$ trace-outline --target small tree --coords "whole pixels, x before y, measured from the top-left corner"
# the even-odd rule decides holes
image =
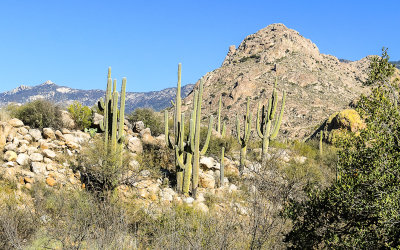
[[[373,90],[370,96],[361,98],[357,110],[367,123],[367,128],[361,131],[359,135],[353,135],[342,142],[343,149],[339,151],[338,174],[338,180],[330,187],[324,190],[312,190],[308,192],[309,200],[302,202],[293,202],[287,212],[294,222],[293,230],[288,234],[286,240],[291,243],[293,247],[309,249],[314,248],[353,248],[372,249],[395,248],[400,246],[400,188],[400,149],[399,145],[400,131],[400,115],[391,98],[391,90],[379,84]],[[371,66],[371,72],[377,72],[380,65],[372,61]],[[389,70],[378,78],[390,77]]]
[[[70,113],[72,118],[75,122],[77,128],[82,130],[85,129],[90,128],[90,127],[92,123],[92,110],[87,106],[82,105],[79,101],[74,101],[68,108],[69,113]]]

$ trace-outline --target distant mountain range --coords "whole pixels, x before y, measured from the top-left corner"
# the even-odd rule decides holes
[[[45,83],[34,86],[26,86],[22,85],[12,90],[6,92],[0,93],[0,107],[12,103],[24,103],[38,99],[44,99],[52,101],[63,106],[66,106],[70,104],[74,101],[78,101],[87,106],[92,106],[96,104],[99,99],[105,95],[105,90],[85,90],[75,89],[64,86],[60,86],[50,81],[46,81]],[[176,94],[176,88],[168,88],[160,91],[142,92],[126,92],[126,112],[130,112],[137,108],[150,107],[157,111],[159,111],[170,106],[170,101],[174,99]],[[194,84],[188,84],[182,87],[182,97],[185,97],[192,91]]]

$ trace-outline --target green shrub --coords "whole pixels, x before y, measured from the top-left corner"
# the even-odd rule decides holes
[[[38,128],[43,129],[41,128],[51,127],[55,129],[58,129],[62,127],[61,112],[59,107],[51,102],[45,100],[39,99],[41,100],[36,100],[23,105],[19,107],[15,107],[13,110],[12,115],[17,118],[24,122],[24,124],[34,128]]]
[[[110,144],[108,149],[105,149],[103,137],[99,136],[88,142],[88,144],[84,146],[82,151],[77,158],[77,163],[74,169],[80,171],[83,182],[89,190],[106,199],[111,192],[117,187],[123,183],[129,178],[128,173],[130,169],[129,164],[131,158],[127,151],[124,150],[122,156],[122,160],[120,159],[120,155],[118,151],[114,154],[110,154]],[[119,164],[121,160],[122,164]]]
[[[74,103],[69,106],[68,110],[78,129],[83,130],[91,127],[92,122],[92,118],[93,116],[92,114],[92,110],[87,106],[83,106],[80,102],[76,101],[74,101]]]
[[[142,121],[146,127],[150,128],[151,131],[153,136],[157,136],[163,133],[164,133],[164,129],[163,118],[160,114],[156,113],[153,109],[149,108],[136,108],[132,113],[128,115],[128,122],[133,123],[138,121]]]

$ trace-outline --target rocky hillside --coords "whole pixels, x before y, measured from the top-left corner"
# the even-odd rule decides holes
[[[42,98],[64,105],[68,105],[74,101],[78,101],[88,106],[92,106],[96,104],[97,100],[105,95],[105,90],[86,90],[74,89],[63,86],[59,86],[50,81],[44,82],[46,83],[31,87],[22,85],[8,92],[0,93],[0,106],[13,102],[19,103],[23,103]],[[176,88],[168,88],[160,91],[144,92],[126,92],[126,112],[130,112],[137,108],[150,107],[157,111],[158,111],[170,106],[170,100],[172,100],[176,94]],[[182,89],[182,95],[185,96],[192,90],[194,84],[187,84]]]
[[[233,45],[229,47],[228,53],[220,68],[206,74],[204,78],[203,114],[216,114],[218,107],[218,101],[221,94],[223,104],[222,113],[223,119],[227,120],[229,131],[234,128],[234,115],[245,113],[245,99],[250,96],[252,114],[255,121],[257,105],[260,100],[264,105],[271,94],[275,78],[279,79],[277,87],[279,99],[278,104],[280,108],[280,100],[283,91],[287,91],[286,107],[279,136],[286,138],[303,138],[309,135],[332,113],[348,107],[350,103],[362,93],[367,93],[369,89],[362,85],[366,78],[369,64],[368,57],[352,62],[342,62],[337,58],[331,55],[321,54],[317,46],[310,40],[305,38],[296,31],[288,28],[282,24],[272,24],[254,34],[247,36],[237,48]],[[185,100],[185,104],[190,106],[193,97],[191,93]]]

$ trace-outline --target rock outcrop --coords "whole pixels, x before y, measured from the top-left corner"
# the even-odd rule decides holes
[[[234,130],[235,115],[245,112],[245,99],[250,96],[252,114],[255,121],[258,101],[265,105],[270,96],[276,77],[277,79],[277,89],[279,98],[278,105],[283,91],[287,91],[286,105],[279,137],[288,138],[303,138],[311,134],[330,114],[347,108],[353,100],[363,93],[368,93],[369,89],[362,85],[367,76],[369,61],[368,57],[354,62],[342,62],[332,55],[321,54],[317,46],[309,40],[300,35],[297,31],[290,29],[281,24],[272,24],[254,34],[247,36],[237,48],[232,45],[221,67],[204,75],[203,113],[217,114],[219,97],[222,96],[222,119],[227,120],[228,132]],[[193,94],[190,94],[184,101],[185,108],[182,110],[191,109]]]

